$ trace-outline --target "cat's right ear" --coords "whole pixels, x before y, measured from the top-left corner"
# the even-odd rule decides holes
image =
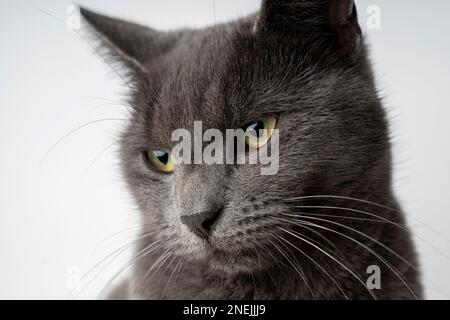
[[[90,30],[98,40],[100,40],[102,46],[107,48],[112,58],[124,64],[136,73],[146,73],[149,63],[155,58],[164,54],[173,47],[178,37],[176,33],[162,32],[133,23],[99,14],[84,8],[80,7],[80,14],[83,19],[88,25]]]
[[[262,33],[270,31],[283,34],[288,34],[300,38],[311,38],[316,37],[336,45],[339,49],[343,49],[354,57],[358,55],[361,47],[361,29],[358,23],[356,6],[354,0],[263,0],[261,10],[254,28],[255,33],[261,32]]]

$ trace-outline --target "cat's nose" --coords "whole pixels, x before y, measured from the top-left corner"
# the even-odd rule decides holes
[[[188,215],[181,215],[181,222],[187,226],[193,232],[200,237],[206,239],[210,236],[211,228],[216,221],[222,211],[223,207],[218,210],[209,211]]]

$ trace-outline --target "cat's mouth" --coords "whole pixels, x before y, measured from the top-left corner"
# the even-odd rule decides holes
[[[253,245],[245,245],[245,242],[238,238],[231,239],[222,237],[218,238],[212,233],[207,237],[202,237],[196,234],[187,228],[182,228],[182,235],[183,249],[181,254],[186,258],[205,265],[217,271],[230,273],[247,272],[252,272],[270,267],[273,261],[264,255]]]
[[[211,241],[203,242],[203,249],[200,254],[194,254],[190,257],[200,262],[219,272],[235,273],[246,272],[252,272],[263,269],[269,266],[270,261],[263,257],[256,251],[253,249],[247,248],[231,249],[229,250],[220,248]]]
[[[241,249],[237,252],[231,252],[219,249],[215,249],[211,254],[209,263],[212,268],[217,270],[231,273],[246,272],[253,272],[268,267],[268,261],[259,255],[254,250],[248,249]]]

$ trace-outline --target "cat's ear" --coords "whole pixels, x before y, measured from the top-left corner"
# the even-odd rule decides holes
[[[333,38],[338,46],[354,53],[358,52],[361,46],[361,30],[358,22],[356,6],[353,0],[263,0],[261,10],[257,21],[255,27],[256,32],[272,31],[281,33],[298,34],[299,36],[314,35]]]
[[[133,23],[99,14],[84,8],[80,7],[80,12],[81,16],[88,25],[95,36],[100,41],[102,46],[107,48],[110,54],[116,59],[123,63],[134,71],[142,73],[147,71],[147,67],[151,60],[166,53],[173,46],[177,39],[176,33],[162,32]]]

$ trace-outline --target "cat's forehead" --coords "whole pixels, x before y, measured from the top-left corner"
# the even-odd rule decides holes
[[[229,78],[227,74],[229,61],[233,51],[220,43],[225,42],[219,38],[210,37],[193,44],[179,48],[159,61],[158,71],[159,87],[156,93],[155,105],[148,111],[153,113],[157,121],[165,123],[168,130],[174,130],[180,128],[191,128],[194,121],[202,121],[205,128],[229,128],[234,120],[231,116],[237,114],[227,102],[226,91]]]
[[[323,105],[341,95],[344,89],[340,83],[353,83],[357,77],[350,73],[345,75],[323,63],[324,60],[313,53],[299,42],[294,45],[276,41],[256,39],[250,30],[241,29],[238,31],[212,32],[189,39],[189,43],[180,45],[170,53],[155,62],[153,77],[157,78],[158,86],[154,93],[153,106],[147,109],[151,123],[148,130],[157,130],[166,140],[173,131],[180,128],[193,129],[194,121],[201,121],[204,129],[214,128],[221,130],[238,128],[249,122],[265,116],[277,114]]]

